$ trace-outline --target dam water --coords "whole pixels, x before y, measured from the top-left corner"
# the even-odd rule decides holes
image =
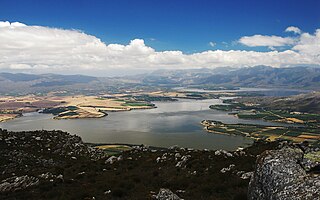
[[[205,132],[200,122],[205,119],[217,120],[226,123],[246,123],[272,125],[273,123],[260,120],[242,120],[230,115],[226,112],[213,110],[209,109],[209,105],[221,103],[221,99],[211,99],[209,100],[181,100],[174,102],[155,102],[158,108],[145,110],[135,110],[124,112],[110,112],[107,117],[95,119],[82,119],[54,120],[51,114],[30,113],[24,114],[24,116],[4,123],[0,123],[0,127],[6,129],[14,131],[47,129],[45,130],[63,130],[81,136],[84,142],[99,143],[111,143],[142,144],[163,147],[168,147],[174,145],[193,148],[222,149],[233,150],[240,146],[245,146],[251,144],[253,140],[240,136],[214,134]]]

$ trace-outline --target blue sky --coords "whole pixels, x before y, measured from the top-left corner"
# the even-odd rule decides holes
[[[16,21],[31,25],[37,25],[70,29],[78,29],[95,36],[107,43],[115,43],[126,44],[134,38],[144,39],[145,43],[158,51],[169,50],[180,50],[188,54],[213,49],[229,50],[234,49],[240,49],[266,51],[267,47],[260,47],[250,48],[233,42],[244,36],[257,34],[286,36],[291,34],[283,31],[289,26],[295,26],[306,32],[313,32],[320,27],[320,0],[313,0],[298,0],[244,1],[184,0],[112,0],[101,0],[97,1],[79,0],[74,1],[58,0],[51,1],[37,0],[1,0],[0,21]],[[209,45],[210,41],[215,42],[214,48]]]

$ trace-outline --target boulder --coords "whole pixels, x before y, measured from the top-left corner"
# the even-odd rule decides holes
[[[26,175],[25,176],[21,176],[17,177],[18,176],[11,177],[2,181],[0,184],[0,192],[13,192],[19,190],[25,189],[32,186],[40,184],[39,183],[39,179],[35,177]]]
[[[320,199],[320,176],[307,173],[301,163],[304,155],[303,151],[299,148],[286,146],[279,150],[271,150],[265,152],[259,156],[256,162],[256,168],[251,178],[248,190],[248,200],[262,200],[266,199],[279,200],[284,200],[288,199],[293,200],[311,200]]]
[[[182,200],[182,199],[171,191],[172,190],[162,188],[160,189],[158,194],[154,196],[155,199],[160,200]]]

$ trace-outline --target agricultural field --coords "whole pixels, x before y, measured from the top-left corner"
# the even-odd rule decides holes
[[[312,127],[284,126],[270,126],[247,124],[225,124],[221,122],[217,121],[209,120],[203,120],[201,123],[204,127],[207,132],[219,134],[240,135],[247,137],[250,137],[256,140],[262,139],[267,141],[284,140],[288,140],[299,143],[300,142],[306,141],[312,144],[316,145],[320,144],[319,139],[320,141],[320,134],[317,128]]]
[[[319,127],[320,123],[320,113],[313,113],[310,109],[310,112],[304,112],[294,111],[287,109],[275,109],[269,108],[273,105],[271,101],[269,107],[266,107],[255,102],[247,102],[240,99],[231,99],[223,100],[223,104],[215,105],[211,105],[210,108],[212,109],[230,112],[236,116],[241,119],[261,119],[263,120],[277,122],[289,124],[301,124],[312,127]]]
[[[31,96],[13,97],[4,97],[0,98],[0,121],[5,121],[23,115],[23,113],[32,112],[50,113],[54,115],[54,119],[65,119],[88,118],[98,118],[106,116],[108,114],[106,112],[129,111],[133,109],[150,109],[155,107],[155,105],[149,102],[145,101],[138,101],[131,97],[127,97],[124,95],[118,95],[111,98],[106,98],[98,96],[87,96],[83,95],[71,96],[58,96],[54,95],[42,96]]]
[[[320,121],[320,114],[304,113],[295,112],[291,112],[280,110],[267,110],[263,111],[255,111],[247,112],[241,111],[236,114],[236,116],[242,119],[261,119],[265,120],[270,121],[280,122],[294,124],[292,123],[299,124],[304,124],[308,126],[317,127],[319,127]]]

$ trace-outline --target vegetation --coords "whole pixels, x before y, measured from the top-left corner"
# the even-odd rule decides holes
[[[61,114],[62,113],[68,111],[74,111],[78,109],[78,107],[74,106],[68,106],[66,107],[61,107],[47,108],[42,111],[42,113],[57,115]]]
[[[268,111],[248,112],[241,112],[237,113],[237,117],[244,119],[261,119],[269,121],[275,121],[289,123],[305,124],[305,125],[314,127],[318,127],[320,123],[320,114],[301,113],[297,113],[281,110],[268,110]]]
[[[318,145],[320,139],[320,135],[318,132],[318,128],[310,127],[286,126],[269,126],[249,124],[225,124],[221,122],[217,121],[209,120],[203,120],[202,123],[206,130],[209,132],[220,134],[229,134],[240,135],[256,139],[260,139],[269,141],[282,140],[289,140],[294,142],[298,142],[308,141],[315,146],[319,146]]]
[[[88,150],[78,137],[69,135],[59,131],[40,131],[16,133],[0,130],[0,138],[4,138],[0,142],[0,170],[4,173],[0,174],[1,181],[13,176],[26,176],[39,178],[39,183],[33,186],[14,191],[0,192],[0,199],[94,199],[140,199],[151,199],[152,195],[158,192],[160,188],[168,188],[176,193],[183,199],[211,199],[228,200],[232,199],[241,200],[247,199],[247,191],[249,179],[242,179],[238,172],[249,172],[254,170],[256,156],[260,154],[265,150],[277,148],[278,143],[257,143],[241,152],[230,152],[231,156],[227,156],[223,153],[217,154],[213,151],[195,150],[189,150],[177,148],[173,149],[156,149],[139,146],[135,146],[131,149],[118,154],[122,158],[111,164],[105,162],[109,157],[103,157],[101,151]],[[189,155],[184,167],[177,167],[176,154]],[[231,165],[235,165],[232,171],[222,173],[221,170]],[[49,178],[41,178],[44,174],[48,174]],[[45,148],[49,143],[51,148]],[[9,139],[12,143],[6,143]],[[92,161],[92,157],[98,158]]]
[[[140,96],[134,96],[134,99],[137,101],[144,101],[148,102],[161,101],[176,101],[178,100],[170,97],[163,96],[165,97],[161,96],[154,96],[146,95],[142,95]]]
[[[247,110],[252,109],[252,107],[246,106],[244,104],[236,102],[231,101],[233,100],[228,99],[227,100],[223,100],[223,104],[211,105],[208,107],[211,109],[226,111],[232,111],[242,109]]]
[[[137,106],[155,106],[155,104],[144,102],[129,101],[127,101],[123,104],[121,105],[126,106],[134,106],[132,107]]]

